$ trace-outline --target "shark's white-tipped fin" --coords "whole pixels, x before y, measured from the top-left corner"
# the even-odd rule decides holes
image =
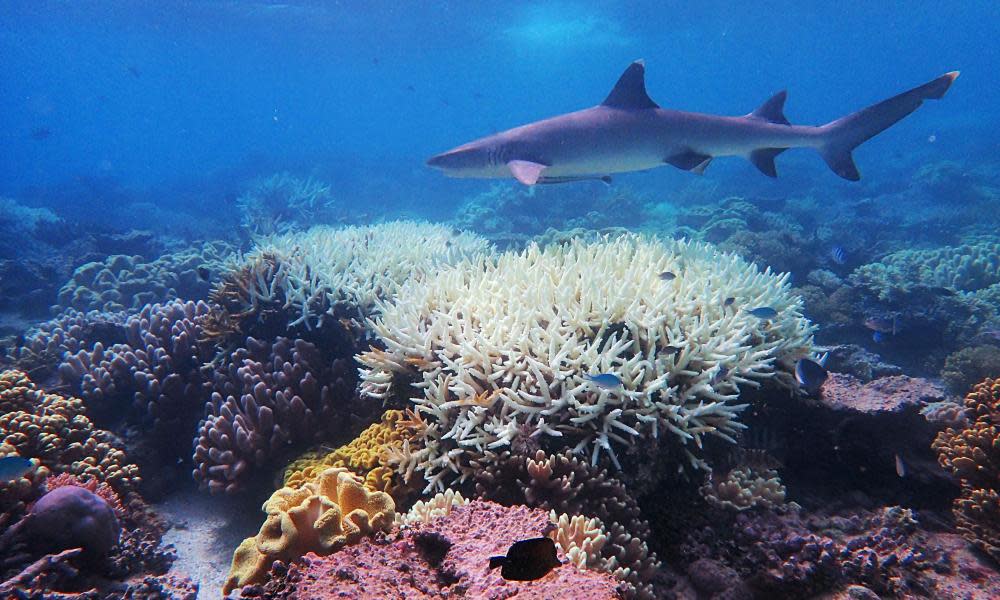
[[[657,104],[650,99],[646,91],[644,80],[644,61],[640,59],[632,63],[623,73],[606,99],[602,102],[602,106],[624,109],[636,110],[641,109],[660,108]]]
[[[521,183],[527,185],[535,185],[539,180],[544,170],[547,166],[542,164],[529,161],[519,160],[512,160],[506,163],[513,176]]]

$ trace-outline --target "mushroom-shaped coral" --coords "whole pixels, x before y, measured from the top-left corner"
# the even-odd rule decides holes
[[[995,559],[1000,561],[1000,379],[987,379],[975,387],[965,398],[965,405],[969,423],[964,429],[949,428],[939,433],[933,444],[933,448],[938,451],[940,464],[960,478],[962,491],[953,508],[958,529],[969,541]]]
[[[267,517],[257,536],[244,540],[234,554],[229,576],[224,585],[225,593],[248,584],[261,582],[275,560],[288,561],[310,552],[325,556],[371,533],[391,530],[395,516],[395,505],[388,493],[367,491],[359,478],[343,468],[331,468],[321,473],[316,481],[294,488],[286,487],[278,490],[262,505]]]
[[[468,260],[424,280],[409,282],[373,325],[384,347],[361,355],[363,391],[373,397],[413,404],[428,424],[420,433],[420,449],[410,456],[434,488],[443,489],[451,478],[472,476],[471,462],[489,450],[502,449],[525,431],[542,443],[584,451],[593,464],[602,459],[618,466],[618,452],[642,440],[662,437],[678,446],[692,465],[703,466],[699,452],[707,436],[730,440],[743,427],[739,421],[741,386],[755,386],[781,372],[779,380],[791,385],[790,365],[810,352],[812,327],[801,313],[801,301],[790,293],[787,276],[778,276],[704,245],[675,241],[662,243],[631,235],[594,243],[578,242],[505,254],[495,259]],[[588,376],[610,374],[615,385],[601,386]]]

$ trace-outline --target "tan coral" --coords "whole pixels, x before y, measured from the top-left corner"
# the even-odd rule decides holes
[[[433,519],[449,515],[454,508],[468,504],[469,500],[465,499],[460,492],[450,489],[444,492],[440,492],[426,501],[417,501],[409,511],[398,519],[399,524],[408,526],[420,523],[428,523]]]
[[[0,443],[11,447],[21,456],[38,459],[40,463],[55,473],[70,473],[85,479],[93,479],[110,484],[116,491],[124,493],[134,488],[139,483],[138,468],[128,462],[116,438],[109,432],[96,428],[86,416],[83,402],[76,398],[50,394],[36,388],[27,375],[19,371],[6,371],[0,375]]]
[[[404,425],[404,412],[397,410],[387,410],[379,421],[370,426],[349,443],[333,450],[308,452],[290,464],[285,471],[284,486],[294,488],[315,480],[323,470],[335,467],[345,468],[361,477],[369,490],[389,493],[396,500],[401,500],[410,490],[397,476],[395,467],[390,463],[392,456],[401,451],[404,441],[409,437]]]
[[[316,481],[304,484],[297,488],[285,487],[276,491],[262,506],[267,517],[257,536],[244,540],[234,553],[229,575],[224,585],[224,594],[248,584],[261,582],[275,560],[289,561],[310,552],[326,555],[371,533],[391,530],[395,516],[395,505],[388,493],[367,491],[360,478],[344,468],[331,468],[321,472]]]
[[[758,507],[771,508],[784,504],[786,490],[774,469],[755,469],[744,465],[722,474],[711,473],[707,476],[705,484],[700,489],[702,496],[715,507],[729,510],[742,511]]]

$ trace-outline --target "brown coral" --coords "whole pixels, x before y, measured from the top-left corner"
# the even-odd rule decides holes
[[[940,464],[960,478],[962,490],[960,497],[953,504],[957,527],[967,539],[996,560],[1000,560],[1000,379],[987,379],[975,387],[965,398],[966,412],[970,421],[964,429],[949,428],[939,433],[933,444],[933,448],[938,451]]]
[[[257,536],[245,539],[235,551],[229,575],[224,586],[224,594],[247,584],[261,582],[275,560],[286,562],[312,552],[325,556],[348,544],[358,541],[362,536],[379,531],[388,532],[392,527],[395,517],[395,505],[388,493],[367,491],[359,478],[345,468],[331,468],[322,472],[315,481],[296,488],[285,487],[276,491],[264,504],[262,508],[268,515]]]
[[[86,416],[82,401],[77,398],[48,394],[38,389],[23,372],[11,370],[0,373],[0,448],[10,448],[21,456],[36,459],[54,473],[68,472],[85,479],[90,478],[110,484],[116,491],[125,492],[135,488],[139,481],[137,466],[128,463],[118,440],[109,432],[96,428]]]

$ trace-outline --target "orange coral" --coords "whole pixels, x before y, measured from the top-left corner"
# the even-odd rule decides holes
[[[16,453],[26,458],[37,459],[41,465],[56,473],[65,472],[107,483],[120,492],[127,492],[139,483],[137,466],[128,463],[117,439],[109,432],[96,428],[86,416],[83,402],[76,398],[50,394],[38,389],[23,371],[9,370],[0,374],[0,450],[0,454]]]
[[[962,493],[953,505],[957,528],[969,541],[997,560],[1000,560],[1000,378],[986,380],[974,387],[965,399],[965,407],[970,423],[961,430],[949,428],[939,433],[932,446],[939,454],[939,463],[961,479]]]
[[[84,488],[100,497],[113,509],[115,513],[120,519],[126,517],[126,510],[118,494],[106,483],[97,481],[96,479],[82,479],[68,473],[61,473],[45,480],[46,492],[50,492],[60,487],[69,486],[74,486]]]

